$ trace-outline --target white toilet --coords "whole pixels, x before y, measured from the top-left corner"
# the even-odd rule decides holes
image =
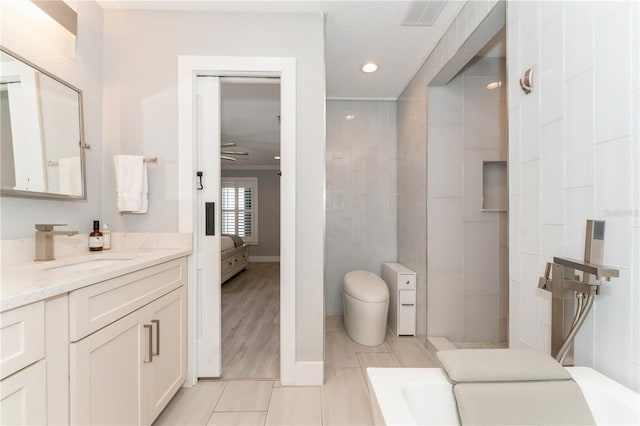
[[[343,282],[343,304],[345,329],[350,338],[361,345],[370,346],[377,346],[383,343],[385,339],[389,301],[389,294],[387,285],[380,277],[370,272],[361,270],[355,270],[345,274]]]

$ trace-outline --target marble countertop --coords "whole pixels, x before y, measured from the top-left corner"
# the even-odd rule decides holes
[[[33,261],[25,263],[2,267],[0,286],[0,312],[19,307],[65,293],[106,280],[192,254],[192,248],[123,248],[121,249],[81,254],[62,258],[53,261],[37,262]],[[79,268],[72,266],[76,264]]]

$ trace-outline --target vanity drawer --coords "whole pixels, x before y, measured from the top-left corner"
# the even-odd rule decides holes
[[[0,364],[0,380],[6,377],[44,357],[45,353],[45,316],[44,301],[38,302],[0,313],[0,346],[2,350]]]
[[[137,271],[71,292],[69,300],[70,318],[70,341],[75,342],[104,327],[177,288],[186,284],[187,270],[187,263],[186,258],[181,258]]]

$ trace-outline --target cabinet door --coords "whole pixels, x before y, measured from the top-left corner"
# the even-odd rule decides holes
[[[397,332],[398,335],[415,335],[416,311],[416,292],[412,290],[401,290],[399,293],[398,305]]]
[[[70,416],[71,424],[100,425],[98,424],[121,425],[148,424],[143,388],[146,371],[143,367],[147,355],[150,329],[143,328],[144,310],[140,310],[130,314],[108,326],[71,345],[70,356],[70,406],[71,411]]]
[[[148,381],[149,422],[153,421],[161,412],[185,380],[186,371],[186,287],[183,286],[157,300],[150,305],[150,317],[147,323],[152,325],[153,335],[152,349],[155,354],[151,363],[146,364]]]
[[[45,357],[45,315],[44,302],[42,301],[0,313],[0,345],[2,349],[2,355],[0,359],[0,380]]]
[[[42,425],[47,423],[46,414],[46,370],[45,361],[41,361],[16,373],[0,381],[1,396],[0,405],[0,424],[5,425]]]

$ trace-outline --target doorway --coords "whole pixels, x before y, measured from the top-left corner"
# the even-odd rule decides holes
[[[295,338],[295,179],[296,68],[295,60],[290,58],[206,57],[200,56],[180,56],[179,60],[178,81],[179,111],[179,232],[194,233],[194,253],[189,259],[189,355],[187,385],[194,385],[199,377],[221,377],[221,346],[220,241],[220,130],[210,132],[198,127],[198,110],[203,105],[214,108],[208,115],[216,125],[220,126],[220,105],[219,76],[246,77],[280,77],[282,110],[280,126],[281,142],[280,168],[281,172],[280,224],[287,224],[280,227],[280,310],[279,320],[280,342],[280,379],[282,384],[296,385]],[[215,235],[207,235],[206,226],[207,202],[213,203]],[[207,76],[213,82],[206,95],[197,92],[198,78]],[[199,171],[207,185],[199,185]],[[205,164],[200,162],[200,158],[214,158]],[[212,272],[214,279],[206,279],[207,271]]]
[[[221,311],[222,365],[221,377],[225,379],[280,379],[280,341],[279,324],[280,302],[280,131],[281,106],[279,78],[223,77],[221,81],[221,153],[222,265]]]

